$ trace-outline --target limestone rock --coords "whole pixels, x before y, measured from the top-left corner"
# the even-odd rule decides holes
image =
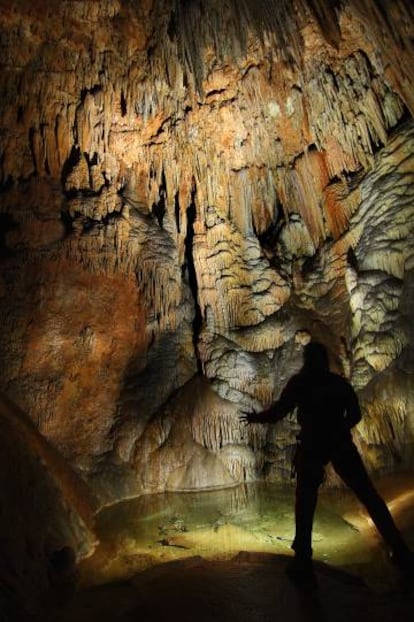
[[[409,0],[394,2],[305,0],[261,2],[250,0],[148,0],[144,2],[40,1],[28,2],[0,2],[3,69],[0,78],[0,245],[1,389],[21,405],[41,432],[87,479],[105,502],[142,492],[228,485],[252,477],[287,478],[295,427],[290,420],[279,429],[243,431],[236,418],[240,408],[260,408],[277,397],[288,377],[300,367],[302,347],[310,335],[326,343],[335,369],[351,378],[360,393],[368,421],[358,440],[372,468],[392,467],[401,457],[408,465],[414,430],[412,410],[413,335],[410,318],[413,290],[413,10]],[[213,412],[205,412],[201,395],[192,401],[191,391],[201,383]]]

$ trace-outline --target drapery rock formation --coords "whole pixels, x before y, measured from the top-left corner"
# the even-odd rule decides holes
[[[259,408],[277,397],[285,381],[300,366],[302,347],[312,337],[322,340],[330,350],[332,366],[352,380],[360,395],[365,416],[356,437],[371,469],[377,471],[411,463],[414,428],[412,375],[413,371],[414,169],[413,9],[409,0],[345,0],[336,3],[325,0],[152,0],[15,2],[1,2],[0,24],[2,45],[0,160],[1,202],[1,389],[27,411],[39,430],[78,471],[104,503],[144,492],[216,487],[256,478],[288,479],[295,434],[294,419],[269,429],[262,425],[246,430],[239,422],[240,408]]]

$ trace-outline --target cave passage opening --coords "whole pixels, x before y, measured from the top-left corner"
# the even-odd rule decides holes
[[[202,363],[198,353],[198,345],[200,333],[203,322],[202,314],[198,299],[198,287],[197,274],[194,259],[194,241],[195,235],[194,224],[196,220],[197,213],[196,204],[196,199],[197,187],[193,178],[190,202],[186,210],[187,224],[187,228],[185,240],[185,255],[184,274],[187,273],[188,278],[188,282],[192,296],[194,308],[194,315],[192,323],[193,345],[197,363],[197,371],[199,375],[203,375]]]

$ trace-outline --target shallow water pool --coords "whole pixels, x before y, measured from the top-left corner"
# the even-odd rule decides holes
[[[292,555],[290,547],[294,533],[294,486],[260,482],[255,482],[223,490],[185,493],[169,493],[149,495],[116,504],[101,511],[97,517],[97,532],[100,543],[93,556],[80,564],[82,583],[86,585],[105,583],[128,578],[140,571],[160,563],[197,556],[207,559],[229,559],[243,551]],[[395,571],[387,561],[386,552],[369,520],[351,493],[346,490],[327,491],[321,490],[313,530],[314,558],[360,575],[375,587],[388,586],[394,579]],[[414,546],[413,476],[405,474],[379,483],[379,487],[394,513],[404,517],[404,533]]]

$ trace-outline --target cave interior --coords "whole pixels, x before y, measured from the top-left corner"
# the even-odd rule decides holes
[[[1,600],[11,620],[34,619],[51,595],[71,587],[109,584],[162,564],[198,555],[211,560],[233,559],[240,552],[288,555],[293,517],[291,467],[298,428],[294,415],[274,425],[244,425],[241,412],[262,409],[277,399],[289,378],[301,368],[303,349],[311,339],[325,344],[332,370],[348,379],[357,393],[364,416],[352,435],[368,469],[414,548],[414,323],[414,7],[410,0],[72,0],[0,0],[1,93],[0,104],[0,359]],[[370,564],[369,578],[376,584],[394,581],[368,520],[328,466],[315,538],[317,558],[351,570]]]

